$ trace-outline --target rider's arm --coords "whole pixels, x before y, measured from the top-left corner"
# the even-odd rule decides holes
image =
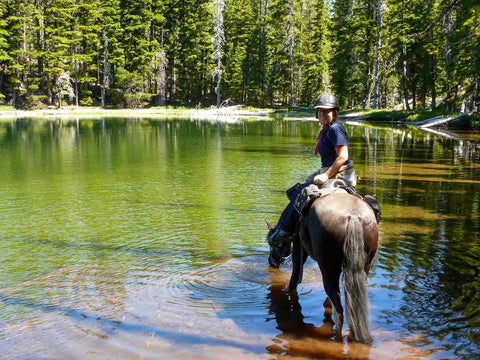
[[[348,146],[346,145],[335,146],[335,150],[337,154],[337,157],[332,165],[323,173],[319,175],[315,176],[314,182],[322,183],[331,178],[335,177],[339,170],[345,163],[348,159]]]
[[[340,146],[336,146],[335,148],[336,154],[337,152],[337,157],[331,167],[325,172],[329,179],[330,178],[336,176],[341,166],[343,166],[348,159],[349,155],[348,152],[348,148],[345,144]]]

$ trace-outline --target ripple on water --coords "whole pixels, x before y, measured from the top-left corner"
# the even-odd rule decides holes
[[[157,285],[165,292],[165,296],[171,295],[170,301],[180,307],[185,306],[199,309],[216,308],[222,308],[232,312],[238,312],[248,310],[253,311],[264,308],[267,300],[263,295],[266,289],[274,283],[287,285],[290,275],[290,266],[285,267],[281,270],[269,269],[266,263],[266,255],[230,259],[223,263],[219,263],[197,269],[186,273],[172,274],[161,280]],[[309,290],[309,283],[315,283],[318,287],[321,283],[321,273],[313,263],[306,266],[303,285],[299,289],[301,293]]]

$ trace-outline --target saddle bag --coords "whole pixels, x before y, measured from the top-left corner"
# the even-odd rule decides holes
[[[314,184],[312,184],[302,189],[302,190],[295,200],[294,205],[295,210],[300,214],[305,213],[309,209],[311,202],[321,196],[321,192],[319,188]]]
[[[285,191],[287,196],[290,201],[292,201],[293,197],[301,190],[304,185],[301,184],[301,183],[297,183]]]
[[[377,222],[377,224],[381,221],[382,217],[381,207],[379,203],[374,197],[370,195],[365,195],[367,196],[363,197],[364,201],[371,207],[374,212]]]

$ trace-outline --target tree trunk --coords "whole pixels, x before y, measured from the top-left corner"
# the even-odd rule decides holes
[[[242,93],[242,103],[245,104],[247,100],[247,89],[249,81],[250,61],[250,55],[248,54],[247,56],[246,63],[244,66],[243,70]]]
[[[371,36],[371,30],[369,25],[367,25],[365,39],[366,37],[365,58],[367,61],[367,71],[365,91],[364,95],[363,108],[369,110],[371,102],[371,97],[374,85],[373,72],[373,64],[370,63],[369,59],[369,55],[371,51],[371,46],[370,42]],[[369,19],[371,12],[370,2],[367,2],[367,19]]]
[[[412,109],[415,110],[416,108],[416,94],[417,80],[415,80],[413,81],[412,92]]]
[[[268,0],[260,0],[260,9],[262,21],[262,28],[261,33],[259,54],[260,60],[260,66],[261,86],[262,93],[266,93],[265,84],[265,71],[264,64],[266,52],[265,48],[266,44],[266,18],[268,14]]]
[[[103,35],[104,45],[103,64],[104,72],[103,81],[103,85],[101,88],[101,107],[104,108],[105,106],[105,94],[106,90],[109,86],[110,77],[110,68],[108,60],[109,54],[108,50],[109,40],[104,30]]]
[[[432,97],[431,103],[431,107],[432,111],[436,109],[436,58],[435,54],[433,54],[429,56],[429,58],[431,69],[431,99]],[[430,39],[433,44],[433,27],[430,31]]]
[[[351,46],[351,60],[350,58],[351,64],[351,70],[350,68],[351,74],[350,80],[353,84],[354,81],[355,69],[355,55],[354,46]],[[347,13],[347,17],[350,18],[353,16],[353,9],[356,0],[352,0],[350,1],[349,2],[349,8]],[[351,98],[350,96],[351,101],[350,108],[353,108],[355,105],[355,94],[352,94]]]
[[[444,28],[446,33],[445,48],[446,76],[447,96],[446,107],[446,114],[453,110],[455,99],[453,98],[454,94],[452,92],[452,88],[450,84],[451,78],[451,72],[450,68],[452,56],[451,55],[451,51],[450,38],[452,30],[451,14],[450,10],[445,13],[444,20]]]
[[[74,63],[73,65],[74,69],[75,87],[75,102],[77,108],[78,106],[78,74],[79,66],[78,61],[76,56],[77,54],[77,45],[75,42],[73,51],[74,53]],[[76,32],[77,24],[77,15],[75,10],[76,4],[76,0],[73,0],[72,4],[74,9],[73,14],[73,21],[74,39],[75,41],[77,30]]]
[[[217,98],[217,108],[219,108],[221,104],[221,75],[220,73],[217,77],[217,84],[216,88]],[[220,68],[221,66],[221,61],[219,58],[217,62],[217,67]]]
[[[295,44],[295,40],[294,15],[294,6],[293,1],[289,1],[288,10],[287,38],[286,42],[287,44],[290,75],[290,94],[289,107],[295,107],[294,96],[294,80],[293,57],[293,49]]]
[[[224,54],[223,47],[225,43],[224,26],[223,13],[225,6],[224,0],[214,0],[215,10],[215,20],[213,42],[214,50],[213,57],[216,61],[216,66],[214,70],[213,77],[217,81],[216,85],[217,103],[217,108],[221,107],[221,81],[223,72],[222,67],[222,61]]]
[[[375,72],[374,79],[375,77],[374,94],[373,108],[376,109],[378,108],[378,100],[379,96],[378,92],[379,82],[379,66],[380,58],[379,53],[380,55],[381,39],[382,16],[382,0],[377,0],[377,34],[376,51]]]

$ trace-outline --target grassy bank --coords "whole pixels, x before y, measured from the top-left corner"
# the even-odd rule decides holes
[[[110,109],[91,107],[70,107],[26,110],[17,110],[12,107],[0,107],[0,118],[44,118],[67,117],[152,117],[156,116],[161,117],[169,117],[173,116],[184,117],[218,116],[223,116],[236,115],[247,116],[250,114],[254,115],[261,113],[266,115],[274,112],[272,109],[260,109],[248,107],[243,107],[237,110],[232,110],[228,108],[217,109],[215,108],[208,108],[200,109],[192,107],[182,107],[167,106],[163,107],[154,107],[142,109]]]
[[[368,110],[357,112],[358,116],[366,120],[371,121],[381,121],[402,122],[406,123],[420,121],[425,119],[432,118],[438,116],[443,115],[443,109],[428,110],[395,111],[383,109],[379,109],[377,110]],[[353,111],[349,111],[341,113],[347,115],[353,113]]]
[[[438,109],[434,111],[428,110],[406,111],[396,111],[384,109],[379,109],[377,110],[354,110],[340,111],[340,115],[353,118],[360,118],[368,121],[397,122],[414,122],[442,115],[444,110]],[[315,109],[300,108],[298,109],[283,109],[275,110],[274,114],[278,116],[299,117],[315,117]]]
[[[11,106],[1,105],[0,110],[0,119],[25,118],[35,118],[80,117],[81,118],[104,117],[182,117],[223,116],[258,116],[268,116],[268,118],[281,119],[288,117],[315,117],[315,109],[311,108],[280,109],[247,107],[217,109],[213,107],[200,109],[186,106],[166,106],[141,109],[123,109],[92,107],[70,107],[26,110],[17,110]],[[354,111],[356,110],[341,111],[340,114],[353,119],[360,119],[372,122],[381,122],[410,123],[442,115],[444,110],[438,109],[434,111],[428,110],[406,111],[394,111],[383,109],[376,110]],[[480,128],[480,115],[476,114],[467,117],[453,126],[462,128]]]

